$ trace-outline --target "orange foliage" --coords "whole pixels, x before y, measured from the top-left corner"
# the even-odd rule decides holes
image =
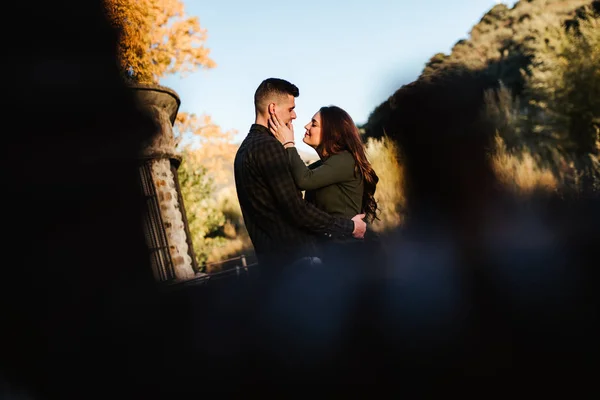
[[[179,141],[184,134],[192,134],[198,147],[192,151],[194,154],[208,170],[210,175],[214,178],[217,188],[225,187],[233,183],[233,174],[231,169],[237,148],[236,144],[232,143],[236,130],[222,131],[218,125],[214,124],[210,116],[205,115],[199,118],[196,114],[181,113],[177,115],[176,126]]]
[[[201,67],[209,68],[215,67],[215,63],[209,56],[209,50],[204,44],[207,37],[206,30],[201,28],[198,17],[186,16],[183,3],[179,0],[105,0],[105,5],[109,19],[120,31],[121,35],[119,47],[121,67],[125,74],[138,83],[158,83],[159,79],[170,74],[191,72]]]
[[[216,64],[209,56],[209,49],[204,45],[207,37],[206,30],[201,28],[198,17],[185,15],[184,5],[181,0],[104,0],[108,16],[121,33],[119,48],[121,67],[125,75],[137,83],[157,84],[162,77],[177,73],[184,75],[199,68],[213,68]],[[179,111],[175,127],[180,139],[182,135],[191,133],[200,145],[195,154],[219,185],[232,182],[231,167],[236,148],[232,143],[234,131],[222,132],[220,128],[212,122],[209,116],[198,117],[194,114]]]

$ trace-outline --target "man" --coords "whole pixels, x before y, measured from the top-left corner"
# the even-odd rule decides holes
[[[316,235],[323,235],[333,238],[354,237],[363,239],[367,224],[362,220],[364,214],[357,215],[350,220],[342,218],[336,218],[305,202],[296,186],[290,171],[287,153],[282,145],[270,132],[268,128],[269,114],[276,114],[280,121],[289,126],[296,117],[295,108],[295,98],[299,96],[298,87],[282,79],[270,78],[263,81],[256,90],[254,99],[255,107],[255,122],[237,152],[234,163],[236,189],[246,227],[254,247],[260,265],[271,270],[276,270],[308,257],[318,256],[315,243]]]

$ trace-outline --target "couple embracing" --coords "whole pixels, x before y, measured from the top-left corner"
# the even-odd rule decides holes
[[[321,107],[305,126],[304,143],[314,148],[320,159],[307,167],[295,147],[293,121],[296,117],[295,98],[299,96],[299,89],[287,80],[270,78],[263,81],[256,90],[254,100],[256,120],[238,150],[234,162],[235,185],[245,224],[262,271],[275,272],[296,265],[334,264],[363,248],[367,224],[376,219],[377,205],[374,195],[379,178],[369,163],[358,129],[347,112],[336,106]]]

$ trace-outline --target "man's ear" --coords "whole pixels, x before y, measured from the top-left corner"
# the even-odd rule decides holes
[[[274,114],[275,112],[275,103],[269,103],[268,108],[268,113],[270,114]]]

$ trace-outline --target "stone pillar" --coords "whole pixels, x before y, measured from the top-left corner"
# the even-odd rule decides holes
[[[178,95],[171,89],[156,85],[131,85],[139,105],[152,116],[158,128],[148,143],[144,143],[144,149],[141,155],[140,173],[142,188],[146,199],[145,232],[155,279],[159,281],[184,280],[194,277],[198,268],[194,254],[178,180],[177,169],[180,163],[180,156],[176,153],[173,127],[180,103]]]

